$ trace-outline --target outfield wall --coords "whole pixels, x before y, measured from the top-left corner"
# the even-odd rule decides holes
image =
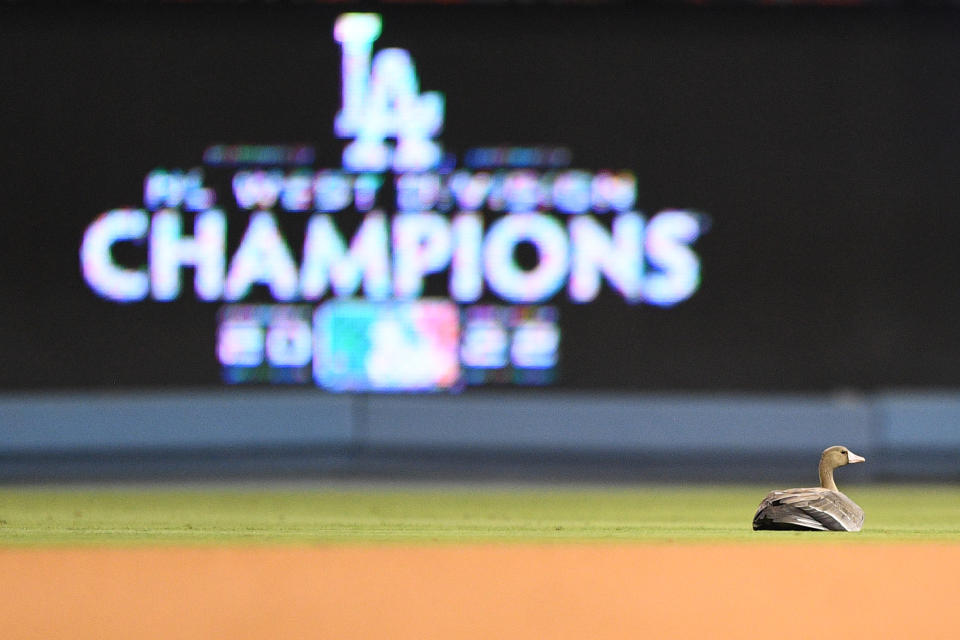
[[[866,395],[678,395],[555,393],[392,396],[334,395],[309,392],[211,390],[184,392],[8,394],[0,396],[0,479],[10,481],[60,479],[274,476],[498,477],[686,480],[750,480],[783,475],[800,481],[810,476],[817,452],[829,444],[842,443],[867,456],[870,464],[845,472],[852,480],[913,479],[960,479],[960,428],[960,394],[891,392]]]

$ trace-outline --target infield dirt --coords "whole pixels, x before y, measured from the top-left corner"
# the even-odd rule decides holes
[[[118,549],[0,549],[0,573],[6,580],[0,604],[0,637],[9,639],[134,640],[215,639],[330,639],[656,638],[833,637],[856,638],[960,638],[960,545],[800,544],[778,545],[537,545],[124,548]]]

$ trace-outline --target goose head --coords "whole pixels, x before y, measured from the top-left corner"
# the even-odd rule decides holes
[[[837,445],[829,447],[822,452],[821,459],[821,464],[832,469],[849,464],[864,462],[865,458],[856,454],[844,446]]]
[[[835,491],[839,491],[838,490],[833,477],[833,471],[838,467],[854,463],[864,462],[865,458],[852,452],[848,447],[837,445],[825,449],[822,453],[819,468],[819,474],[821,483],[821,487]]]

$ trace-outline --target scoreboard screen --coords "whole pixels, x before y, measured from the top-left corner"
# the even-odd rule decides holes
[[[647,390],[802,390],[960,384],[960,346],[953,320],[960,315],[957,201],[960,25],[956,11],[661,7],[386,7],[371,13],[320,5],[154,5],[69,8],[0,7],[0,64],[6,84],[2,103],[4,264],[4,389],[268,385],[314,387],[333,392],[438,392],[491,387]]]

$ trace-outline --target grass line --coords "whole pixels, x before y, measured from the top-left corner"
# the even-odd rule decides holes
[[[511,489],[459,488],[402,490],[378,489],[80,489],[0,488],[0,546],[222,543],[241,544],[431,542],[574,542],[680,542],[703,543],[736,542],[876,542],[923,541],[960,542],[960,486],[876,486],[848,488],[846,493],[866,510],[865,530],[856,534],[777,532],[752,532],[750,523],[754,510],[768,487],[654,487],[646,486],[609,489]]]

